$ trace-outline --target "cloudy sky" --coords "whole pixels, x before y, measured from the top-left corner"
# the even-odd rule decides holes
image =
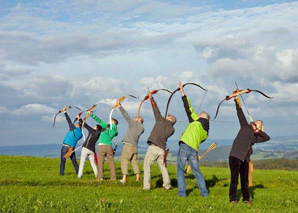
[[[136,116],[139,103],[146,93],[148,86],[151,90],[161,88],[176,89],[178,81],[187,82],[195,82],[207,89],[207,93],[197,87],[189,86],[185,88],[196,111],[206,110],[213,117],[219,102],[234,90],[236,81],[241,89],[258,89],[275,98],[271,101],[256,93],[242,95],[253,118],[264,120],[266,130],[270,136],[298,135],[298,94],[298,1],[260,0],[222,1],[133,0],[127,1],[108,0],[38,1],[14,1],[0,0],[0,145],[61,143],[68,127],[63,116],[58,116],[56,126],[52,129],[53,115],[64,106],[75,105],[87,108],[99,101],[96,114],[106,121],[116,97],[132,94],[141,98],[137,100],[128,98],[122,104],[132,116]],[[233,139],[239,129],[233,101],[223,103],[216,121],[211,122],[210,139]],[[177,92],[170,105],[170,113],[177,116],[176,132],[171,139],[178,140],[186,125],[187,120],[180,96]],[[140,140],[146,140],[152,128],[154,121],[149,102],[145,102],[142,109],[142,115],[145,119],[145,132]],[[112,115],[119,120],[119,135],[114,141],[120,141],[127,127],[118,110]],[[161,92],[154,96],[162,112],[164,112],[168,94]],[[68,113],[73,117],[79,111],[72,109]],[[94,125],[94,121],[90,118],[87,123]]]

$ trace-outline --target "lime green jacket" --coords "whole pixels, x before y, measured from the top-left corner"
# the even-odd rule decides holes
[[[117,127],[118,126],[113,123],[112,124],[112,129],[110,129],[110,124],[108,124],[103,121],[95,115],[91,113],[90,116],[91,117],[100,125],[103,129],[97,142],[97,143],[101,143],[107,145],[112,146],[112,139],[118,135]]]
[[[182,98],[187,116],[189,120],[189,124],[187,126],[180,139],[180,141],[181,141],[193,148],[193,149],[198,150],[200,144],[206,140],[208,136],[209,126],[209,122],[208,120],[204,118],[200,118],[198,114],[196,113],[191,105],[189,98],[187,96],[183,96]]]

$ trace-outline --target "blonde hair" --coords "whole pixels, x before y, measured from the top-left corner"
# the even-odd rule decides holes
[[[254,124],[256,122],[260,122],[261,123],[260,128],[261,131],[264,131],[264,126],[263,121],[259,120],[256,120],[255,122],[254,120]]]

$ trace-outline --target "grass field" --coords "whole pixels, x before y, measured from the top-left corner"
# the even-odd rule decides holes
[[[298,176],[298,172],[294,171],[268,170],[255,170],[253,176],[254,186],[251,190],[251,196],[253,200],[253,205],[249,206],[241,202],[235,205],[230,205],[228,200],[229,178],[229,170],[225,168],[209,168],[205,167],[201,168],[206,180],[210,193],[209,198],[202,198],[196,184],[193,174],[191,173],[186,176],[187,190],[189,194],[187,198],[179,198],[177,194],[176,165],[169,165],[168,168],[173,188],[167,191],[162,188],[162,180],[157,164],[152,167],[152,190],[148,191],[142,191],[142,182],[135,182],[132,170],[128,178],[128,182],[124,185],[117,181],[108,181],[100,182],[96,181],[89,162],[85,164],[84,174],[82,179],[78,179],[75,174],[71,162],[67,160],[65,176],[59,177],[59,159],[26,157],[0,156],[0,212],[7,212],[118,212],[298,212],[298,189],[297,184]],[[117,178],[121,178],[120,164],[117,162]],[[105,174],[107,178],[110,176],[106,166]]]

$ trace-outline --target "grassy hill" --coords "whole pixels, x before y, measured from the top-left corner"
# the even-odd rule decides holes
[[[96,181],[89,163],[87,162],[82,179],[78,179],[74,173],[74,170],[69,160],[66,165],[66,169],[65,176],[59,177],[59,159],[28,157],[0,156],[0,212],[97,212],[212,212],[297,212],[298,200],[298,189],[297,184],[298,176],[298,172],[294,171],[268,170],[255,170],[253,175],[254,187],[250,188],[253,201],[253,206],[248,206],[241,202],[236,205],[230,205],[228,199],[229,179],[230,177],[228,168],[212,168],[202,167],[201,169],[205,177],[210,194],[209,198],[202,198],[197,187],[196,182],[192,173],[188,174],[186,178],[188,198],[179,198],[177,194],[176,165],[169,165],[168,168],[173,188],[174,189],[167,191],[163,189],[161,175],[156,164],[152,167],[152,190],[148,191],[142,191],[142,182],[135,182],[132,173],[128,178],[128,182],[124,185],[117,181],[105,181],[101,183]],[[119,163],[117,163],[117,177],[121,179],[121,172]],[[105,174],[108,179],[109,173],[106,168]]]

